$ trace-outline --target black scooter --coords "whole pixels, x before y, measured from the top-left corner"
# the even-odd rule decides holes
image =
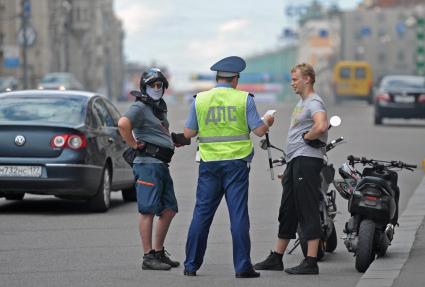
[[[356,269],[360,272],[365,272],[373,261],[376,256],[384,256],[393,238],[394,232],[394,227],[397,223],[398,213],[398,208],[399,188],[397,184],[398,178],[397,172],[391,169],[407,169],[413,171],[417,166],[398,161],[387,161],[368,159],[364,157],[360,158],[351,155],[347,157],[349,164],[345,163],[339,168],[339,172],[343,180],[335,180],[334,185],[342,197],[348,200],[348,210],[351,215],[343,231],[346,235],[343,237],[344,243],[348,251],[354,253],[356,257],[355,264]],[[362,172],[358,171],[354,167],[357,163],[370,166],[364,168]]]

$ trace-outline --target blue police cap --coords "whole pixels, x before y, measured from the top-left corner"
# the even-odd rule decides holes
[[[237,76],[240,72],[244,70],[246,66],[246,62],[241,58],[237,56],[231,56],[222,59],[209,68],[213,71],[217,71],[217,75],[223,77],[232,77]]]

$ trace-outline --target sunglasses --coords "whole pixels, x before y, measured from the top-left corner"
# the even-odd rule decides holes
[[[153,82],[155,83],[148,84],[151,88],[158,89],[162,89],[163,87],[163,82],[159,81],[157,82]]]

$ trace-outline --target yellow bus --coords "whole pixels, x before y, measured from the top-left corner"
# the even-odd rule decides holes
[[[333,90],[335,98],[335,102],[338,103],[345,99],[362,99],[367,100],[369,104],[373,104],[373,97],[372,88],[373,80],[372,69],[369,63],[365,61],[340,61],[335,64],[333,71]]]

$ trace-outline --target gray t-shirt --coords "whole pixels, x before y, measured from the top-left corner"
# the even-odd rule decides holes
[[[124,115],[129,119],[133,128],[133,133],[136,139],[143,142],[147,142],[155,145],[167,148],[174,149],[174,147],[169,130],[169,123],[165,113],[161,116],[161,120],[156,117],[153,112],[151,107],[139,101],[132,104]],[[161,161],[155,158],[149,157],[136,157],[133,163],[161,163]]]
[[[314,148],[306,144],[302,138],[302,134],[310,130],[314,123],[311,117],[317,112],[327,112],[323,101],[318,94],[313,94],[304,100],[300,99],[293,111],[291,118],[291,122],[287,139],[287,154],[286,161],[288,162],[294,158],[300,156],[305,156],[319,158],[323,158],[325,152],[325,148]],[[326,143],[327,141],[328,134],[327,132],[318,139]]]

